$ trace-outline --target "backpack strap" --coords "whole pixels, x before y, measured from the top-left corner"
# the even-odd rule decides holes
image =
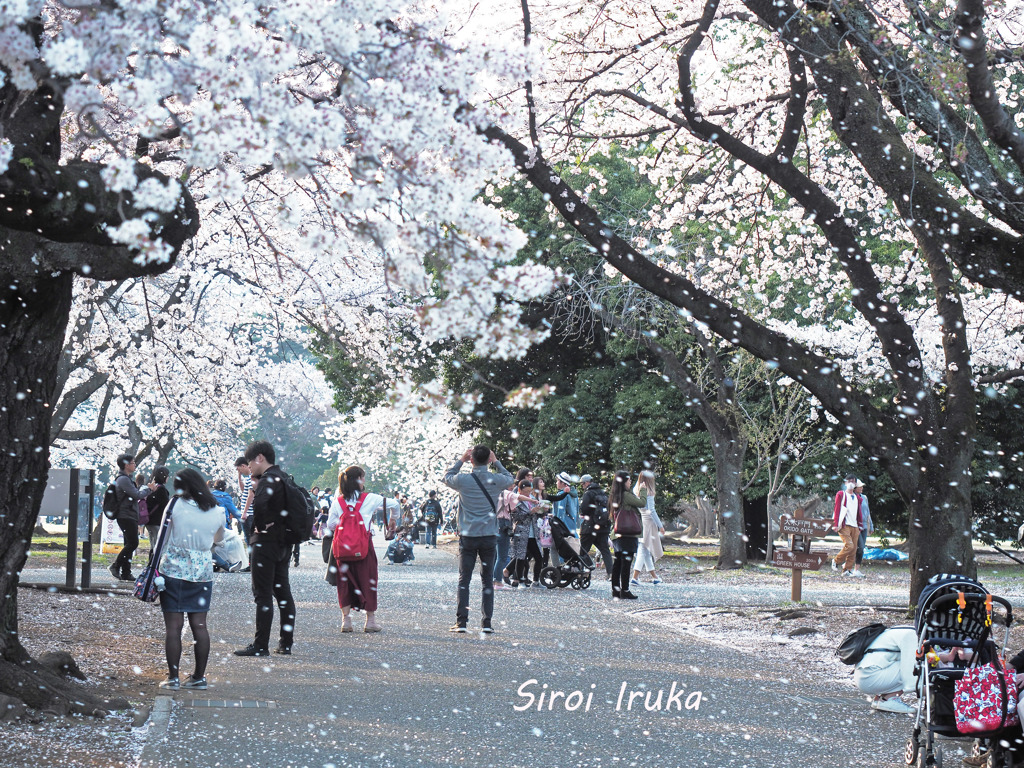
[[[478,485],[490,504],[492,511],[497,512],[496,504],[483,483],[475,473],[471,471],[470,475]]]
[[[345,499],[341,496],[338,497],[339,506],[341,509],[342,515],[349,513],[349,512],[358,513],[367,495],[367,492],[363,492],[358,499],[355,507],[352,511],[350,509]]]
[[[176,494],[169,503],[164,513],[162,524],[155,543],[151,551],[148,566],[152,566],[159,570],[159,565],[165,543],[166,535],[174,505],[179,497]]]

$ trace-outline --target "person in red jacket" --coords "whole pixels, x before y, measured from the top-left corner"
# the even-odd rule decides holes
[[[845,478],[845,489],[837,493],[834,508],[833,525],[843,542],[843,547],[832,562],[833,571],[841,567],[844,575],[863,578],[863,574],[856,566],[856,554],[859,535],[864,522],[861,496],[855,492],[857,481],[856,476],[850,475]]]

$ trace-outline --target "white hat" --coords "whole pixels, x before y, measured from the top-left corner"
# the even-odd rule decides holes
[[[573,480],[572,476],[566,472],[563,471],[556,476],[556,479],[566,484],[572,484]]]
[[[855,480],[855,488],[858,487],[864,487],[864,483],[859,478]]]

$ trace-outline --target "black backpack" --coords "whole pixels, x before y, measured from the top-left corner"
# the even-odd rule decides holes
[[[608,511],[608,494],[602,490],[597,490],[593,496],[593,522],[599,525],[606,525],[610,523],[610,519]]]
[[[112,483],[108,485],[104,493],[102,503],[102,513],[107,519],[114,520],[117,518],[118,506],[118,502],[116,485]]]
[[[434,524],[439,522],[441,517],[441,507],[440,502],[435,499],[429,499],[425,504],[425,520],[429,523]]]
[[[879,649],[869,649],[870,645],[887,629],[886,625],[879,623],[872,623],[851,632],[844,638],[838,647],[836,653],[842,663],[849,665],[855,665],[859,663],[867,652],[872,652]]]
[[[286,503],[286,513],[284,517],[285,541],[293,545],[303,543],[311,538],[314,524],[319,511],[319,507],[308,491],[297,484],[292,475],[284,475],[284,479]]]

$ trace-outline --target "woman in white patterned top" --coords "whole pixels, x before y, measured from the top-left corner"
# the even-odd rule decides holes
[[[160,597],[166,628],[165,644],[168,678],[160,687],[171,688],[207,689],[205,674],[210,652],[210,638],[207,626],[207,615],[212,594],[213,574],[212,546],[224,537],[224,509],[218,506],[203,477],[196,470],[185,468],[174,475],[173,484],[176,493],[166,514],[169,519],[164,535],[162,556],[158,569],[165,582]],[[183,683],[179,683],[179,667],[182,651],[181,638],[186,613],[194,640],[195,666],[192,676]]]

